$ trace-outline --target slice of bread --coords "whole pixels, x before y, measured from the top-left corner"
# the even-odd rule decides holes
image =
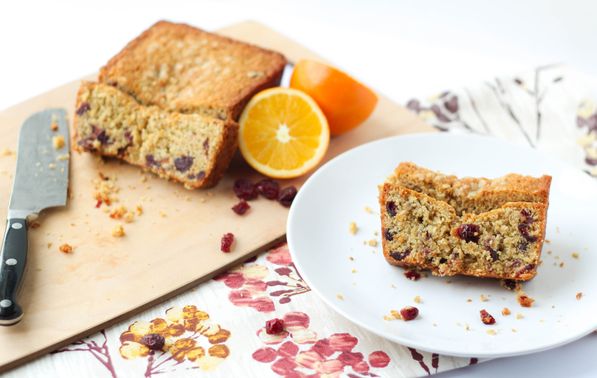
[[[390,264],[431,270],[434,275],[464,275],[521,280],[528,280],[536,275],[545,234],[550,176],[536,178],[511,174],[494,180],[483,178],[459,178],[448,176],[419,167],[411,163],[402,163],[380,188],[383,255]]]
[[[278,85],[287,61],[282,54],[195,28],[188,25],[159,21],[131,42],[101,69],[99,77],[100,82],[112,85],[134,97],[141,105],[155,105],[166,110],[207,115],[222,119],[237,120],[249,99],[260,90]]]
[[[237,147],[238,125],[232,121],[219,119],[198,114],[185,114],[167,111],[155,106],[143,106],[137,103],[134,98],[111,86],[99,83],[83,82],[78,92],[74,124],[76,146],[81,150],[119,158],[155,173],[164,178],[180,182],[190,189],[214,186],[226,169]]]

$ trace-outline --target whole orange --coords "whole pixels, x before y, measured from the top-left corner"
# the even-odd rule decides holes
[[[340,135],[356,127],[366,120],[373,111],[377,103],[377,95],[370,89],[347,74],[331,66],[313,60],[301,60],[295,65],[290,82],[290,87],[303,91],[310,95],[320,107],[328,121],[331,135]]]

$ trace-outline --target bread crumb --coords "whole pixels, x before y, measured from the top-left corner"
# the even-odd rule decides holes
[[[4,148],[1,154],[3,156],[11,156],[15,154],[16,153],[12,150],[8,148]]]
[[[519,320],[524,318],[524,316],[520,313],[519,312],[516,316],[516,319]]]
[[[471,297],[470,299],[469,297],[466,301],[469,303],[473,302],[472,301]]]
[[[372,239],[367,242],[369,246],[375,247],[379,244],[378,243],[376,239]]]
[[[134,220],[134,214],[131,212],[126,212],[123,218],[126,223],[132,223]]]
[[[164,211],[160,210],[159,213],[160,217],[164,218],[168,216],[167,215]]]
[[[390,315],[393,319],[397,320],[401,320],[402,318],[402,317],[399,311],[395,310],[390,310]]]
[[[355,260],[354,257],[350,256],[348,257],[350,261],[354,261]]]
[[[470,331],[470,325],[467,323],[465,323],[465,329],[466,331]]]
[[[435,327],[437,327],[437,323],[433,323],[431,324]]]
[[[136,212],[138,216],[142,215],[143,213],[143,207],[141,205],[137,205],[136,208]]]
[[[55,135],[52,139],[52,142],[54,149],[58,150],[63,148],[65,145],[65,143],[64,136],[60,135],[56,136]]]
[[[47,244],[47,248],[50,249],[52,247],[53,243],[52,242],[48,242]]]
[[[395,284],[391,284],[391,286],[390,284],[391,288],[395,288],[393,289],[397,288]]]
[[[575,296],[577,300],[581,300],[582,299],[583,293],[581,292],[576,293],[576,296]]]
[[[353,274],[358,272],[357,271],[357,270],[353,268],[352,271]]]
[[[553,251],[549,250],[548,249],[547,254],[551,255],[553,253],[551,252]]]
[[[564,262],[560,262],[559,267],[562,268],[564,267]]]
[[[552,242],[548,239],[546,239],[543,241],[547,244],[550,244]]]
[[[56,120],[54,118],[51,122],[50,126],[50,130],[55,132],[58,131],[59,127]]]
[[[370,214],[374,213],[373,212],[373,211],[369,206],[365,206],[364,211]]]
[[[59,251],[66,254],[69,254],[73,252],[73,247],[70,245],[66,243],[63,244],[59,246]]]
[[[357,224],[353,221],[349,223],[349,233],[353,235],[354,235],[358,232],[358,228]]]
[[[515,333],[518,331],[514,328],[510,329],[513,330],[511,331]]]
[[[489,301],[489,298],[482,294],[480,295],[480,299],[482,302],[486,302]]]
[[[485,332],[489,335],[493,335],[491,336],[497,335],[497,331],[493,329],[490,329]]]
[[[533,304],[535,300],[532,298],[528,296],[523,292],[522,291],[517,294],[517,300],[519,304],[523,307],[531,307]]]
[[[414,302],[418,304],[422,303],[422,300],[420,296],[418,295],[416,296],[415,296],[413,300],[414,300]]]
[[[125,236],[125,232],[123,226],[119,224],[120,225],[115,226],[112,231],[112,235],[113,237],[117,237],[119,238]]]
[[[572,258],[577,259],[579,258],[579,254],[580,253],[574,252],[571,254]]]
[[[337,299],[342,301],[344,300],[344,296],[341,294],[337,294],[336,297]]]
[[[511,313],[510,309],[506,307],[505,306],[502,310],[502,315],[507,316],[509,316]]]

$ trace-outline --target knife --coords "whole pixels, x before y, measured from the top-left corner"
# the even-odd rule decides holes
[[[48,109],[31,115],[23,124],[19,135],[15,176],[10,200],[5,234],[0,257],[0,325],[14,325],[23,318],[23,310],[17,302],[17,294],[24,276],[28,247],[28,239],[27,234],[28,222],[36,218],[39,212],[47,208],[66,205],[69,170],[70,139],[65,109]]]

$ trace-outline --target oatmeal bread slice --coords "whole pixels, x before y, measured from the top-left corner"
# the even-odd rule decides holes
[[[167,110],[188,113],[197,113],[224,119],[237,120],[245,105],[252,96],[261,90],[278,85],[287,61],[282,54],[182,24],[159,21],[131,42],[119,53],[110,60],[100,71],[99,81],[112,85],[131,95],[142,105],[155,105]]]
[[[505,204],[501,207],[481,214],[466,214],[459,219],[459,224],[453,228],[453,236],[458,239],[460,244],[459,248],[463,253],[463,262],[460,274],[479,277],[488,277],[521,280],[528,280],[534,277],[539,263],[542,247],[545,237],[547,207],[544,203],[514,202]]]
[[[460,189],[457,177],[432,173],[436,181],[410,180],[411,184],[416,182],[418,191],[404,186],[399,174],[394,174],[380,188],[380,200],[383,250],[385,258],[390,264],[431,270],[434,275],[463,275],[521,280],[527,280],[535,277],[545,236],[548,201],[540,192],[549,192],[549,185],[537,191],[532,177],[508,175],[508,179],[500,178],[497,185],[486,179],[463,179],[467,181],[478,180],[482,188],[474,191],[452,190],[455,186]],[[531,200],[524,202],[516,200],[525,193],[520,187],[515,189],[514,201],[507,201],[506,190],[501,190],[503,182],[512,184],[512,180],[524,182],[531,192],[526,195]],[[415,166],[418,172],[432,172]],[[401,165],[397,171],[401,168],[414,166]],[[485,195],[475,196],[484,190]]]
[[[455,208],[457,214],[470,213],[482,213],[499,207],[508,202],[535,202],[548,204],[548,200],[551,181],[551,177],[546,175],[538,178],[513,174],[494,179],[467,177],[461,178],[451,175],[447,175],[420,167],[410,162],[403,162],[395,169],[394,174],[389,180],[416,191],[427,194],[435,198],[446,202]]]
[[[462,269],[463,256],[460,245],[452,235],[453,228],[458,222],[458,217],[453,207],[442,201],[437,200],[429,196],[392,183],[386,183],[381,186],[379,199],[382,228],[381,232],[384,257],[390,264],[405,267],[417,267],[431,270],[434,275],[454,275],[459,273]]]
[[[118,158],[151,171],[164,178],[180,182],[190,189],[214,186],[226,169],[237,147],[238,126],[235,122],[196,114],[185,114],[167,111],[155,106],[143,106],[137,103],[134,98],[111,86],[99,83],[83,82],[78,92],[74,122],[74,144],[78,149]]]

